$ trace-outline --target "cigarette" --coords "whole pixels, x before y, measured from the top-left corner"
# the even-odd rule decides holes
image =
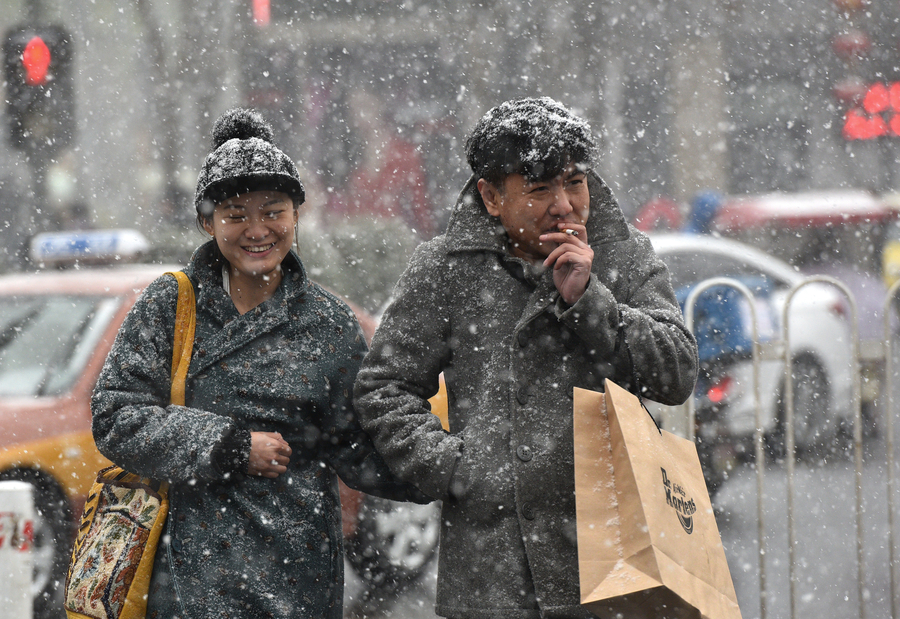
[[[565,229],[564,231],[567,235],[574,236],[578,236],[579,232],[575,230],[569,229]]]

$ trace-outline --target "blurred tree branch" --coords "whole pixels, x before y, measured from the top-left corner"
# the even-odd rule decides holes
[[[150,0],[136,0],[136,8],[144,27],[146,44],[150,53],[150,61],[147,66],[151,72],[151,80],[156,86],[154,93],[155,99],[150,103],[159,129],[154,134],[153,144],[156,148],[164,179],[163,198],[170,207],[176,207],[178,198],[177,172],[180,159],[179,146],[179,125],[177,116],[179,95],[178,81],[172,81],[166,61],[167,55],[162,34],[162,29],[154,14]]]

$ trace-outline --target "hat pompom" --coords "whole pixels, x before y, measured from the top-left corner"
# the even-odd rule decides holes
[[[216,122],[212,130],[212,150],[217,149],[231,139],[237,139],[244,140],[255,137],[270,143],[274,142],[274,132],[271,126],[260,113],[252,110],[237,108],[224,113]]]
[[[236,108],[224,113],[214,124],[211,137],[212,150],[207,156],[198,176],[194,202],[198,213],[203,216],[204,201],[211,200],[215,203],[247,191],[272,190],[287,193],[293,199],[295,208],[304,202],[305,192],[294,161],[274,144],[274,132],[271,126],[260,113],[255,110]]]

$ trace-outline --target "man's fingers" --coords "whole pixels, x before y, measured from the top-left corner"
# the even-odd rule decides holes
[[[548,255],[543,264],[546,267],[559,264],[559,259],[563,256],[567,256],[566,260],[563,263],[572,261],[572,257],[568,255],[571,254],[578,255],[578,252],[569,244],[560,244]]]

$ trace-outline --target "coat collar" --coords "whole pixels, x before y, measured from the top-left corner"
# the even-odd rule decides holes
[[[297,304],[302,302],[310,283],[300,259],[292,250],[283,260],[284,277],[275,294],[255,309],[243,315],[239,314],[222,286],[221,268],[225,260],[213,240],[199,247],[194,253],[185,271],[194,283],[198,312],[202,311],[211,318],[216,326],[213,335],[201,344],[204,352],[200,361],[195,354],[189,375],[196,375],[228,354],[285,323],[295,319]]]
[[[488,214],[477,188],[478,176],[472,175],[460,193],[449,220],[446,235],[449,241],[450,252],[485,251],[507,254],[506,233],[498,219]],[[595,248],[601,244],[628,239],[630,234],[626,220],[608,185],[591,169],[588,173],[588,185],[591,198],[587,229],[590,245]]]
[[[221,269],[225,259],[214,240],[210,240],[195,250],[185,271],[194,282],[198,306],[213,307],[224,305],[227,310],[229,305],[223,303],[227,296],[223,289]],[[304,294],[306,290],[307,277],[304,266],[295,252],[291,250],[282,262],[284,274],[282,282],[271,299],[267,300],[263,305],[277,306]]]

